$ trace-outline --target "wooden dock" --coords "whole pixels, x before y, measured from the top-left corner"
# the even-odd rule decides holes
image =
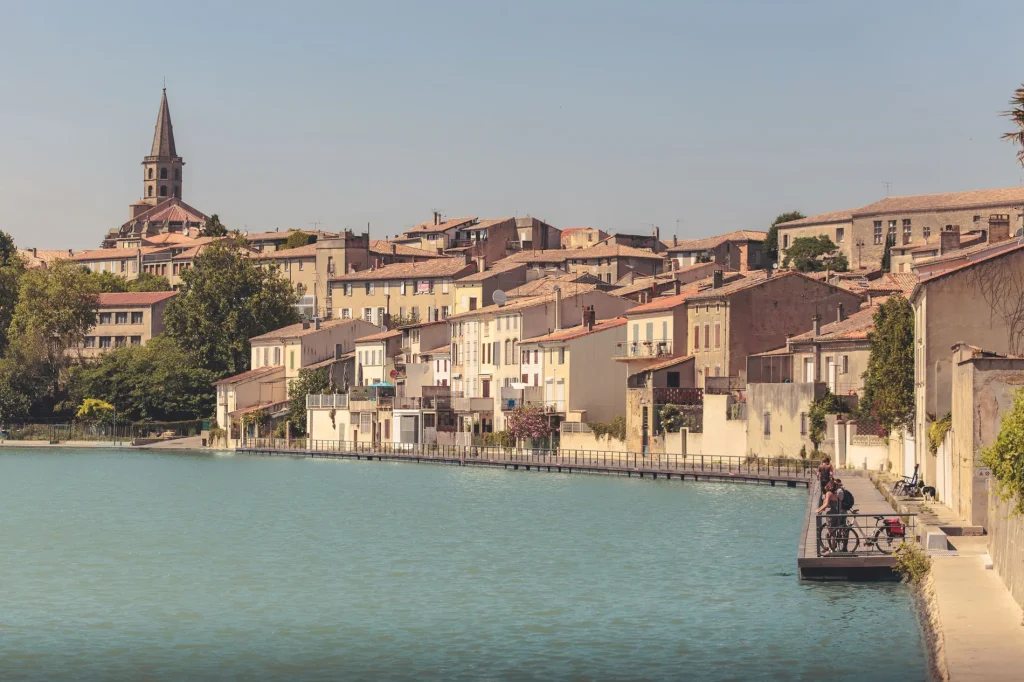
[[[816,510],[820,504],[820,490],[816,476],[809,486],[808,506],[798,547],[797,560],[798,571],[800,579],[835,580],[883,580],[900,578],[893,570],[896,562],[894,556],[882,553],[871,547],[863,547],[854,555],[837,554],[819,557],[817,516]],[[853,493],[858,514],[879,515],[894,518],[899,515],[875,487],[865,472],[838,471],[837,475],[842,479],[845,487]],[[910,527],[907,528],[908,540],[912,539]]]
[[[634,453],[602,453],[583,451],[570,453],[536,452],[495,448],[442,448],[435,450],[382,448],[378,449],[317,447],[304,449],[287,446],[283,443],[257,441],[243,446],[237,451],[243,454],[419,463],[485,467],[527,472],[600,474],[657,479],[753,483],[775,486],[808,487],[815,473],[815,468],[790,461],[692,455],[638,455]]]

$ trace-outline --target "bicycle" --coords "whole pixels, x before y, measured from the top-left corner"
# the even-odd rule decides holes
[[[874,533],[869,537],[863,538],[851,519],[844,514],[838,525],[827,524],[821,527],[819,540],[820,546],[826,548],[827,553],[855,554],[863,541],[867,548],[873,548],[882,554],[891,555],[905,539],[906,531],[904,524],[897,518],[887,518],[883,515],[874,515],[875,522]],[[860,511],[852,508],[849,513],[855,515]],[[838,518],[830,514],[829,520]]]

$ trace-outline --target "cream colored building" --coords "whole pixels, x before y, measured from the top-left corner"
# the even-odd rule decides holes
[[[352,273],[330,278],[330,298],[334,317],[340,319],[358,318],[368,320],[379,326],[385,326],[386,315],[429,321],[442,320],[450,315],[454,305],[455,281],[475,271],[475,266],[455,258],[446,258],[418,263],[403,263],[387,265],[378,269]]]
[[[473,272],[455,281],[454,288],[452,314],[467,312],[492,304],[494,293],[498,291],[506,292],[524,283],[527,276],[527,264],[506,260],[498,263],[482,271]]]
[[[395,377],[390,376],[393,371],[397,373],[395,359],[401,350],[402,332],[400,329],[381,331],[361,337],[355,341],[356,359],[356,369],[355,386],[368,386],[378,383],[384,383],[395,384]]]
[[[167,304],[176,292],[165,292],[111,293],[100,293],[97,314],[97,324],[86,334],[82,347],[75,351],[83,357],[95,357],[108,350],[130,345],[142,345],[165,330],[163,318]]]
[[[599,242],[607,238],[608,234],[596,228],[588,227],[573,227],[562,229],[560,237],[560,246],[564,249],[579,249],[594,246]],[[555,244],[548,248],[559,248]]]
[[[608,363],[607,359],[617,345],[625,340],[626,319],[621,317],[598,321],[585,310],[583,324],[525,340],[520,343],[520,382],[523,388],[501,388],[502,411],[521,403],[538,407],[548,414],[557,415],[563,420],[579,422],[601,422],[610,421],[625,411],[626,368],[622,363]],[[604,367],[603,371],[595,371],[595,367]]]

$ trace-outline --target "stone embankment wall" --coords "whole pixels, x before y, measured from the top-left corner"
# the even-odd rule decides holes
[[[1011,513],[1012,503],[1002,502],[993,490],[989,496],[988,522],[986,529],[989,535],[989,548],[996,570],[1018,604],[1024,609],[1024,515],[1015,515]]]

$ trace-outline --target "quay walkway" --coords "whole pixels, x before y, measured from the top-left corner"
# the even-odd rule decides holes
[[[814,477],[818,462],[810,460],[703,455],[648,454],[632,452],[609,452],[585,450],[551,450],[487,446],[454,446],[390,443],[358,443],[342,441],[294,441],[260,438],[245,441],[237,452],[248,454],[411,462],[498,468],[525,471],[602,474],[700,481],[728,481],[807,487]]]
[[[915,514],[898,514],[878,490],[864,471],[839,470],[835,473],[854,497],[854,507],[859,514],[846,514],[847,529],[838,541],[828,539],[828,517],[817,516],[816,510],[820,505],[821,492],[817,477],[810,482],[807,508],[797,554],[798,571],[800,579],[836,580],[863,580],[896,579],[900,577],[894,570],[896,560],[892,552],[905,538],[909,543],[916,540]],[[899,520],[896,529],[886,526],[886,520]]]

